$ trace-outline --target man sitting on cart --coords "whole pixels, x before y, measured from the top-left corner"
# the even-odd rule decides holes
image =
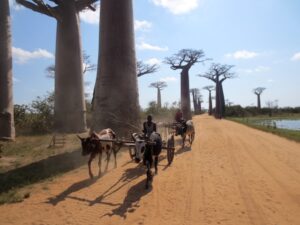
[[[175,115],[176,127],[176,137],[177,135],[181,135],[185,132],[186,132],[187,127],[186,122],[183,118],[183,114],[181,110],[179,109],[178,109]]]
[[[152,116],[150,115],[147,116],[147,121],[143,123],[143,132],[146,137],[149,138],[152,133],[152,132],[156,132],[157,131],[156,128],[156,122],[155,124],[152,120]]]

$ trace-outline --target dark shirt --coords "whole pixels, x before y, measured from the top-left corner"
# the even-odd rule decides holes
[[[156,123],[150,122],[152,123],[144,122],[143,125],[143,133],[148,136],[151,136],[149,135],[153,132],[156,132]]]

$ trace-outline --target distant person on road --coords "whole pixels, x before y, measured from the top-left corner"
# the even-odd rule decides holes
[[[156,132],[157,131],[156,126],[156,122],[155,124],[152,120],[152,116],[150,115],[147,116],[147,121],[143,123],[143,133],[144,133],[146,137],[150,137],[150,136],[152,132]]]

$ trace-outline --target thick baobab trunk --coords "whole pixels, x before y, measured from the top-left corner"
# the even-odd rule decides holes
[[[221,103],[222,105],[221,97],[221,92],[220,83],[217,79],[216,86],[216,93],[215,102],[216,100],[215,106],[216,104],[215,109],[215,116],[217,119],[221,119]]]
[[[193,100],[194,113],[197,114],[198,114],[198,108],[196,96],[195,92],[193,90],[191,91]]]
[[[157,106],[160,110],[161,106],[161,89],[159,88],[157,88]]]
[[[208,110],[209,115],[212,115],[212,101],[211,90],[209,90],[209,112]]]
[[[257,106],[260,111],[261,108],[261,103],[260,98],[260,94],[257,94]]]
[[[189,75],[188,71],[189,70],[183,69],[181,73],[181,109],[183,114],[183,118],[186,120],[188,120],[192,119],[190,103],[189,82]]]
[[[82,54],[80,30],[79,23],[80,25],[79,16],[74,4],[70,3],[62,6],[61,18],[57,23],[57,41],[56,46],[55,75],[55,127],[58,131],[65,132],[81,132],[86,130],[86,110],[84,96],[82,65]]]
[[[197,104],[197,114],[200,114],[202,109],[201,103],[200,99],[198,99]]]
[[[9,8],[9,0],[0,0],[0,140],[14,140],[15,136],[14,118],[13,103],[13,92],[12,88],[13,84],[12,77],[12,61],[11,42],[11,38],[10,21],[11,23]]]
[[[99,54],[98,64],[99,66],[95,88],[95,92],[93,118],[93,125],[92,129],[97,130],[109,127],[116,131],[118,136],[128,136],[130,132],[140,130],[138,91],[136,71],[136,62],[133,19],[133,11],[132,0],[101,0],[100,36]]]

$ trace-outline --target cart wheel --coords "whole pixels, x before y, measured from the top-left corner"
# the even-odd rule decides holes
[[[134,149],[133,147],[130,147],[128,148],[129,152],[130,158],[133,160],[135,156]]]
[[[174,135],[172,135],[168,138],[167,145],[167,155],[168,165],[171,165],[172,162],[174,157],[174,145],[175,147],[174,140]]]

